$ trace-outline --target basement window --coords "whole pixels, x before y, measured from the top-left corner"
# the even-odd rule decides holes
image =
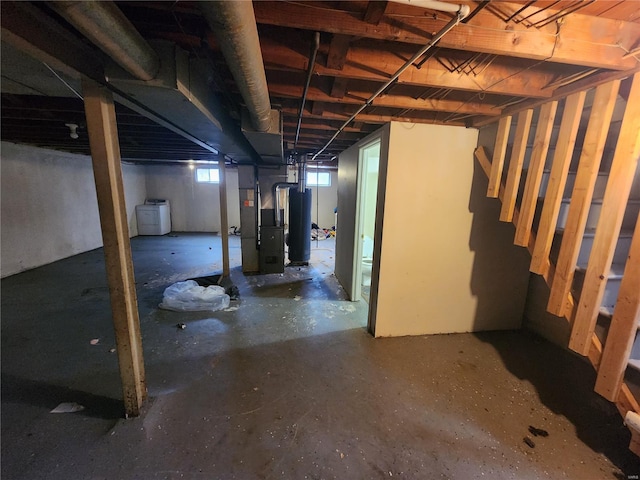
[[[308,186],[321,187],[327,187],[331,186],[331,177],[329,172],[307,171],[306,182]]]
[[[196,181],[199,183],[215,183],[215,184],[219,183],[219,170],[216,168],[196,168]]]

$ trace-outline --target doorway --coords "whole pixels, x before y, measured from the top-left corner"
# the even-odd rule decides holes
[[[358,212],[356,226],[356,244],[354,249],[355,253],[354,298],[363,298],[368,304],[370,300],[371,282],[374,252],[375,225],[378,188],[380,149],[381,142],[378,138],[376,141],[361,147],[359,152],[358,179]]]

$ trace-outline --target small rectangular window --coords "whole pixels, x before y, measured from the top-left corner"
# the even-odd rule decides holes
[[[307,171],[307,186],[326,187],[331,186],[331,177],[329,172]]]
[[[219,183],[219,170],[216,168],[196,168],[196,181],[199,183]]]

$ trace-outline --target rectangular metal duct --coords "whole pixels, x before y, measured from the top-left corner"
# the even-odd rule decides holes
[[[242,133],[238,124],[221,104],[209,84],[208,64],[197,59],[190,59],[188,53],[171,42],[163,41],[155,41],[150,43],[161,59],[159,72],[154,79],[147,81],[135,79],[114,62],[109,62],[105,68],[107,80],[134,101],[144,105],[167,121],[180,128],[239,163],[263,163],[261,158]]]

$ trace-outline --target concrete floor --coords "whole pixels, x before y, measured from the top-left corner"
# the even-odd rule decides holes
[[[349,303],[332,273],[332,241],[314,243],[311,268],[288,268],[284,275],[244,276],[239,268],[239,238],[231,238],[232,276],[242,295],[226,312],[180,314],[156,309],[165,287],[177,280],[220,272],[219,237],[199,233],[160,237],[139,237],[132,240],[150,399],[141,418],[122,420],[121,395],[111,322],[102,251],[93,251],[2,280],[2,479],[372,479],[376,478],[617,479],[640,473],[639,460],[627,450],[629,435],[614,407],[593,393],[594,372],[584,361],[528,333],[508,332],[374,339],[366,332],[366,303]],[[76,402],[85,406],[83,411],[67,414],[49,414],[59,402]],[[530,425],[549,431],[549,437],[532,437],[527,430]],[[524,436],[533,438],[535,449],[523,443]],[[184,331],[174,327],[179,321],[186,324]]]

